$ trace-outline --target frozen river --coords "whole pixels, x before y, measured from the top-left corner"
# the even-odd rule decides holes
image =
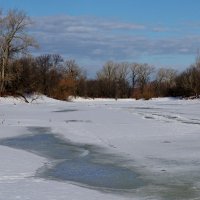
[[[101,153],[97,147],[90,145],[83,145],[75,144],[65,141],[64,139],[52,134],[49,128],[32,127],[28,129],[34,134],[32,135],[25,135],[13,138],[3,139],[0,141],[0,145],[4,145],[9,147],[26,150],[27,151],[44,157],[48,159],[48,164],[38,170],[35,177],[40,177],[60,181],[69,181],[73,182],[77,184],[82,184],[88,187],[101,190],[114,191],[119,191],[135,189],[145,184],[139,179],[137,174],[134,171],[124,167],[120,167],[120,162],[118,163],[112,159],[112,155],[108,155]]]
[[[73,200],[113,199],[162,200],[196,200],[200,199],[200,102],[196,100],[192,101],[168,99],[159,99],[147,101],[121,100],[76,100],[72,102],[60,102],[44,97],[33,104],[27,104],[11,99],[1,99],[0,108],[0,198],[9,200],[20,199],[26,199],[37,200],[41,199],[62,200],[69,198]]]

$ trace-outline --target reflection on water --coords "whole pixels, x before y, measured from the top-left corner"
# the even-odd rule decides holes
[[[111,189],[134,189],[142,186],[143,183],[135,172],[125,167],[121,167],[113,161],[110,155],[101,154],[101,152],[98,152],[96,146],[86,145],[80,145],[71,143],[60,138],[56,135],[52,134],[49,129],[45,128],[31,128],[31,130],[34,134],[0,140],[0,145],[5,145],[13,148],[22,149],[39,155],[45,157],[49,159],[50,164],[41,168],[36,175],[43,178],[59,180],[66,181],[70,181],[82,184],[89,186],[100,188]],[[105,162],[98,161],[98,156],[100,156]]]

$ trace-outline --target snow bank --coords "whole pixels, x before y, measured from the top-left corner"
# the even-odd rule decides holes
[[[127,99],[122,99],[106,98],[90,98],[74,97],[71,97],[67,98],[71,101],[76,102],[131,102],[136,100],[134,99],[129,98]]]
[[[54,99],[48,97],[44,95],[28,95],[24,97],[28,100],[28,102],[33,104],[48,103],[57,103],[61,101]],[[21,104],[26,103],[24,98],[19,96],[19,97],[8,96],[6,97],[0,97],[0,104],[4,105],[5,104]]]

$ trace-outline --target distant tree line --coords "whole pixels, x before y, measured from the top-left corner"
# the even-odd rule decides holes
[[[46,54],[34,57],[26,53],[29,47],[37,47],[35,40],[27,34],[26,28],[31,22],[29,18],[22,12],[14,10],[10,10],[6,15],[0,12],[0,95],[22,95],[25,93],[31,93],[38,92],[54,98],[65,100],[70,96],[76,96],[96,98],[98,97],[109,98],[141,98],[148,99],[154,97],[176,96],[187,97],[191,96],[198,97],[200,94],[200,57],[198,55],[195,63],[179,74],[175,69],[162,68],[158,69],[148,64],[109,61],[97,72],[96,77],[92,79],[88,79],[85,71],[77,64],[75,60],[64,60],[59,54]]]
[[[5,81],[4,95],[9,94],[20,94],[37,92],[58,99],[66,99],[70,96],[76,96],[96,98],[134,98],[138,99],[142,98],[147,99],[154,97],[179,96],[183,97],[196,96],[196,97],[200,95],[200,64],[199,60],[184,71],[180,73],[173,69],[160,68],[156,70],[153,66],[147,64],[131,63],[126,62],[118,63],[110,61],[105,64],[100,71],[97,72],[96,77],[92,79],[88,79],[86,75],[86,71],[81,68],[74,60],[64,60],[59,54],[47,54],[36,57],[28,56],[10,60],[9,65],[9,79]]]

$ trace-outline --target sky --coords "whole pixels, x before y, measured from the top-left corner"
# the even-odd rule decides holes
[[[28,16],[30,16],[34,23],[29,31],[33,35],[40,45],[39,49],[32,51],[36,55],[50,53],[56,53],[60,54],[66,59],[75,59],[77,63],[87,69],[89,74],[95,74],[102,66],[107,61],[112,60],[117,62],[121,62],[125,61],[132,62],[148,63],[158,68],[161,67],[174,68],[180,71],[183,70],[191,64],[195,62],[195,58],[200,47],[200,0],[0,0],[0,6],[5,12],[9,9],[17,9],[25,11]]]

